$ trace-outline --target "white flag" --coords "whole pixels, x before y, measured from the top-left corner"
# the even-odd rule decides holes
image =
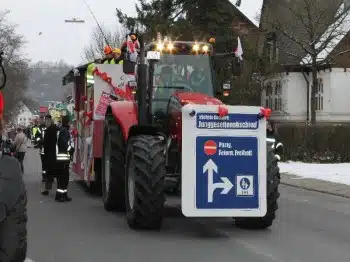
[[[239,36],[237,39],[238,40],[237,47],[235,51],[235,53],[234,51],[236,57],[239,58],[240,61],[243,61],[243,56],[242,58],[243,52],[243,50]]]

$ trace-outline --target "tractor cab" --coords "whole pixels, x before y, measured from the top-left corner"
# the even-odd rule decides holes
[[[151,97],[151,101],[149,111],[153,118],[153,122],[164,123],[164,120],[168,119],[168,114],[170,103],[174,94],[183,93],[195,93],[203,97],[214,97],[216,93],[215,90],[215,82],[212,63],[212,56],[214,51],[213,46],[205,42],[163,41],[149,43],[145,46],[147,69],[147,88],[153,90],[147,90]]]

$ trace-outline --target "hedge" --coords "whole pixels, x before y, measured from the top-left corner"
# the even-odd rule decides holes
[[[350,124],[326,124],[311,126],[300,124],[286,125],[288,124],[277,124],[277,132],[284,145],[284,160],[300,161],[305,162],[332,163],[337,163],[350,162]]]

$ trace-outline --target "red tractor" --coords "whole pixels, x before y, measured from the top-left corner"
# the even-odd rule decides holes
[[[212,60],[213,47],[205,43],[186,42],[152,43],[145,46],[140,38],[140,45],[139,62],[137,66],[137,87],[135,100],[111,102],[107,110],[104,125],[102,164],[101,173],[104,205],[107,210],[125,211],[128,223],[131,228],[157,229],[161,226],[163,218],[163,210],[167,195],[176,195],[181,196],[181,172],[185,172],[186,168],[181,163],[185,152],[181,152],[183,132],[181,126],[181,110],[186,104],[209,105],[224,105],[221,101],[215,98],[215,90]],[[267,213],[261,217],[246,217],[234,218],[237,226],[247,228],[265,228],[271,226],[277,209],[278,187],[280,178],[277,163],[272,149],[268,146],[267,153]]]
[[[183,129],[182,111],[187,105],[202,106],[213,108],[219,107],[219,114],[225,115],[225,105],[219,100],[215,96],[229,92],[230,86],[225,83],[219,93],[215,91],[215,78],[213,72],[213,59],[216,55],[211,44],[200,42],[192,42],[174,41],[156,42],[145,45],[141,37],[139,37],[139,54],[136,66],[126,58],[123,65],[113,65],[117,67],[123,67],[124,74],[134,73],[136,68],[136,85],[129,82],[128,88],[134,88],[134,97],[117,95],[112,95],[114,100],[107,107],[104,119],[100,127],[95,126],[99,120],[91,119],[95,124],[94,132],[101,130],[101,135],[91,134],[93,142],[95,152],[97,147],[102,147],[100,156],[95,155],[94,179],[88,182],[102,188],[102,199],[106,210],[125,212],[128,224],[132,229],[158,229],[162,226],[164,208],[167,196],[182,196],[182,178],[186,174],[186,167],[181,164],[191,152],[183,152],[182,148],[188,148],[183,139],[189,131]],[[271,226],[277,209],[278,189],[280,178],[278,165],[272,147],[264,141],[264,162],[262,166],[266,170],[262,200],[265,204],[265,211],[263,215],[255,215],[245,212],[245,216],[235,217],[235,223],[238,227],[259,229]],[[105,74],[105,80],[111,82]],[[104,76],[99,71],[98,76]]]

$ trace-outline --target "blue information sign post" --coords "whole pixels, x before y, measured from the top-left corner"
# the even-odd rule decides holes
[[[220,118],[217,113],[217,107],[213,106],[188,105],[184,108],[182,116],[183,120],[183,156],[182,191],[182,210],[185,216],[211,216],[215,217],[222,216],[264,216],[266,211],[266,120],[258,120],[259,107],[244,107],[230,106],[228,115]],[[196,112],[195,117],[187,112]]]

